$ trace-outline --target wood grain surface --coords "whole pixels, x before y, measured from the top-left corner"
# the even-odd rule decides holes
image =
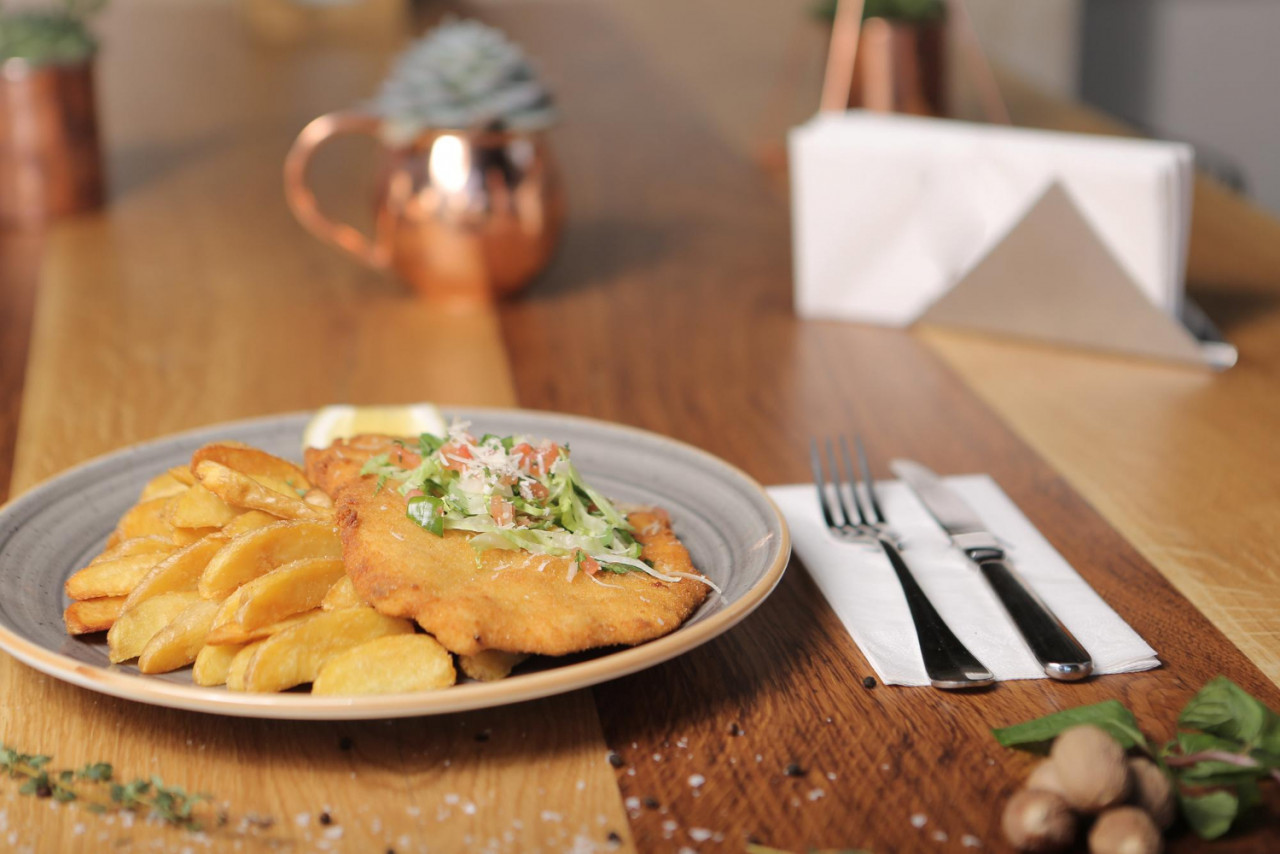
[[[1211,676],[1224,672],[1276,708],[1280,691],[1150,564],[1165,557],[1131,530],[1184,519],[1189,505],[1125,514],[1166,483],[1101,478],[1060,428],[1021,415],[1014,383],[1015,368],[984,344],[843,324],[797,322],[791,312],[788,209],[745,143],[769,94],[767,66],[787,59],[783,50],[752,51],[785,30],[778,10],[734,16],[725,2],[683,16],[675,1],[601,4],[579,0],[465,6],[503,25],[537,57],[559,93],[564,120],[553,138],[570,187],[570,224],[555,264],[526,296],[493,312],[442,316],[309,238],[288,218],[279,189],[279,164],[292,136],[311,115],[348,104],[370,91],[397,39],[255,41],[223,3],[121,0],[107,17],[102,97],[114,201],[105,213],[61,224],[50,237],[32,339],[15,467],[15,493],[83,458],[182,427],[345,400],[510,404],[591,415],[645,427],[700,445],[772,484],[805,480],[808,436],[859,431],[877,458],[912,455],[945,472],[989,471],[1049,540],[1161,654],[1164,669],[1070,685],[1021,681],[969,696],[861,685],[870,668],[798,563],[753,618],[720,639],[660,667],[575,694],[488,712],[389,723],[297,724],[235,720],[137,706],[61,684],[0,655],[0,742],[56,754],[60,765],[107,758],[125,775],[160,773],[167,781],[212,793],[232,818],[219,832],[197,836],[26,799],[0,780],[1,846],[47,850],[441,851],[546,850],[742,851],[750,839],[790,850],[846,845],[884,852],[1002,850],[997,807],[1030,767],[1026,756],[997,748],[987,729],[1081,703],[1119,697],[1155,737],[1168,737],[1178,708]],[[359,218],[368,151],[355,148],[318,165],[317,184],[334,212]],[[1170,850],[1266,851],[1280,846],[1272,811],[1211,849],[1181,834]],[[1129,442],[1149,475],[1163,456],[1136,433],[1108,440]],[[1113,505],[1088,493],[1113,489]]]
[[[283,153],[309,117],[364,98],[375,84],[399,32],[378,43],[260,44],[224,3],[173,4],[138,0],[117,4],[105,20],[103,88],[113,202],[103,214],[64,222],[51,232],[41,276],[13,481],[15,494],[80,460],[148,438],[204,424],[331,403],[431,400],[459,404],[512,405],[514,398],[496,316],[488,310],[444,314],[406,297],[402,289],[314,242],[284,207],[280,175]],[[53,753],[59,768],[106,760],[124,777],[159,775],[167,782],[210,794],[231,819],[227,825],[196,836],[153,823],[125,823],[18,795],[16,785],[0,786],[0,849],[22,851],[178,850],[196,844],[220,850],[286,851],[567,850],[575,845],[606,846],[611,833],[629,848],[628,823],[605,756],[597,713],[586,691],[484,713],[391,722],[330,724],[247,721],[146,707],[72,688],[0,655],[0,741],[23,751]],[[318,163],[316,182],[333,210],[355,218],[372,193],[359,179],[368,169],[340,159]],[[156,85],[160,68],[167,69],[170,85]]]

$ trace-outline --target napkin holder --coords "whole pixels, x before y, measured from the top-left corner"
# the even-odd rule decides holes
[[[1114,353],[1224,369],[1234,365],[1238,354],[1195,306],[1184,299],[1177,318],[1153,304],[1119,264],[1062,185],[1054,182],[998,242],[920,315],[916,323],[940,325]]]

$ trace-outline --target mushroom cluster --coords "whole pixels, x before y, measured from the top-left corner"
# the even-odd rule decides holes
[[[1090,854],[1158,854],[1164,850],[1161,832],[1170,826],[1175,816],[1174,792],[1170,780],[1158,766],[1145,757],[1128,757],[1123,747],[1103,729],[1089,724],[1066,729],[1054,741],[1049,756],[1032,771],[1024,788],[1009,800],[1002,817],[1002,829],[1013,847],[1032,854],[1050,854],[1070,848],[1084,822],[1094,821],[1087,834]]]

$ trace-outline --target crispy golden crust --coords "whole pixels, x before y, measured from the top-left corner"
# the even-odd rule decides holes
[[[377,435],[360,435],[347,440],[341,438],[325,449],[307,448],[304,453],[306,478],[331,496],[335,496],[339,487],[360,477],[360,469],[369,458],[381,454],[387,454],[392,463],[402,468],[411,469],[419,465],[422,459],[413,449],[417,440]]]
[[[341,447],[307,455],[307,477],[324,488],[333,488],[347,571],[359,595],[384,614],[412,618],[453,652],[470,656],[486,649],[535,654],[561,655],[602,646],[639,644],[674,631],[706,598],[710,588],[694,579],[666,583],[639,571],[619,575],[600,571],[595,580],[581,572],[569,581],[570,558],[533,555],[523,551],[489,550],[476,557],[467,532],[447,531],[442,538],[421,528],[406,516],[406,500],[393,489],[376,490],[375,478],[358,476],[364,457],[395,446],[358,437]],[[635,512],[629,517],[648,558],[659,572],[696,573],[687,551],[671,530],[665,512]]]

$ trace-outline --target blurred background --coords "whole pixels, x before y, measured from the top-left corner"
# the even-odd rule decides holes
[[[1275,33],[1280,32],[1280,3],[1268,0],[1011,0],[967,0],[981,42],[992,60],[1049,92],[1085,102],[1122,119],[1151,136],[1186,141],[1196,146],[1199,165],[1227,184],[1246,191],[1271,212],[1280,212],[1280,163],[1274,155],[1280,142],[1280,117],[1274,108],[1280,68],[1272,53]]]

